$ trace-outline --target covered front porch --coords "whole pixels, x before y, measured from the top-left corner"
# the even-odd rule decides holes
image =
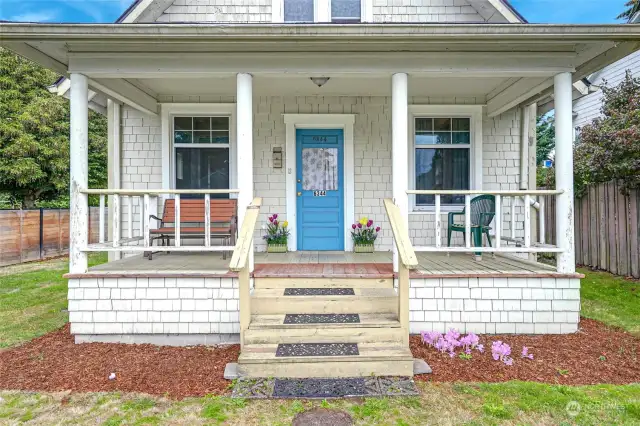
[[[151,24],[133,29],[126,26],[67,27],[63,26],[5,27],[3,43],[15,51],[69,75],[71,91],[71,273],[87,273],[87,252],[108,251],[113,259],[150,250],[157,222],[150,215],[161,215],[168,200],[174,200],[174,243],[154,250],[177,252],[231,252],[235,247],[232,240],[220,243],[206,231],[198,244],[181,244],[180,198],[203,198],[201,229],[211,227],[210,200],[219,197],[237,200],[237,230],[243,225],[247,208],[255,196],[263,199],[250,247],[257,252],[265,250],[263,225],[268,214],[277,213],[291,225],[289,251],[310,249],[303,243],[317,236],[303,235],[304,225],[331,217],[332,249],[352,251],[349,225],[364,215],[382,226],[376,249],[397,253],[382,199],[392,199],[417,253],[494,253],[532,255],[542,252],[557,253],[557,273],[574,273],[571,102],[572,84],[604,64],[635,50],[633,31],[621,27],[601,28],[502,26],[488,33],[486,25],[444,26],[359,25],[337,28],[318,26],[197,26]],[[554,96],[556,109],[556,189],[545,192],[536,192],[530,140],[534,140],[536,101]],[[109,97],[109,189],[88,188],[87,108],[90,91]],[[299,158],[300,131],[315,131],[315,142],[324,142],[321,132],[337,129],[338,180],[323,188],[307,187]],[[473,248],[471,241],[477,221],[470,211],[475,197],[485,195],[493,197],[492,222],[484,225],[494,242],[492,247]],[[110,211],[101,221],[111,223],[98,244],[87,244],[87,198],[98,195]],[[557,242],[544,241],[535,227],[546,197],[557,197]],[[306,213],[300,199],[328,200],[331,191],[337,192],[331,214]],[[447,243],[447,214],[463,212],[452,246]],[[394,270],[398,273],[398,257],[394,254]]]
[[[254,259],[255,265],[253,275],[260,277],[313,277],[326,278],[349,277],[353,278],[372,277],[386,278],[393,277],[393,252],[356,253],[350,252],[298,251],[286,253],[271,253],[261,252],[255,253]],[[514,257],[498,256],[485,256],[481,262],[477,262],[473,254],[453,253],[449,255],[442,253],[417,253],[418,264],[411,272],[411,278],[438,277],[515,277],[532,278],[550,277],[556,275],[555,268],[544,263],[532,262]],[[157,255],[151,262],[140,254],[89,268],[88,275],[107,277],[120,275],[125,276],[141,275],[148,276],[180,275],[189,276],[235,276],[229,269],[229,260],[224,259],[217,253],[165,253]]]

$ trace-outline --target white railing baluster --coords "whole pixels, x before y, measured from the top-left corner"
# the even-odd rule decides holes
[[[99,206],[99,243],[104,243],[105,241],[105,231],[104,227],[105,223],[105,195],[101,193],[100,197]]]
[[[126,196],[127,202],[127,218],[128,224],[127,222],[128,232],[128,238],[133,238],[133,197],[131,196]]]
[[[524,197],[524,246],[528,249],[531,245],[531,222],[530,224],[531,216],[530,194],[525,194]]]
[[[139,222],[138,226],[139,230],[139,238],[144,238],[144,218],[147,214],[148,213],[144,211],[143,198],[139,196],[137,198],[140,209],[139,218]],[[133,206],[133,201],[132,203],[132,208]]]
[[[150,212],[150,199],[149,194],[144,194],[143,199],[143,227],[144,247],[150,247],[150,226],[149,224],[150,218],[148,213]]]
[[[210,194],[205,194],[204,199],[204,220],[205,230],[204,234],[205,238],[205,247],[210,247],[211,241],[211,228],[210,223],[211,225],[210,208]]]
[[[441,195],[435,195],[435,229],[436,247],[441,247]]]
[[[538,213],[539,217],[539,233],[540,235],[539,240],[540,244],[545,244],[546,240],[545,231],[545,196],[539,196],[539,209]]]
[[[120,229],[119,231],[120,225],[120,195],[114,194],[112,198],[113,206],[112,228],[113,242],[112,240],[113,247],[119,247],[120,243]]]
[[[516,236],[515,227],[515,214],[516,208],[515,204],[516,204],[517,197],[513,196],[515,197],[511,197],[510,214],[510,223],[511,239],[514,240]]]
[[[499,249],[501,245],[502,229],[502,211],[501,206],[502,200],[501,195],[495,195],[495,219],[494,217],[495,224],[495,245],[496,249]]]
[[[181,227],[180,220],[180,194],[175,194],[175,213],[174,211],[175,221],[174,225],[175,231],[175,247],[180,247],[181,243],[180,236]]]
[[[476,252],[476,257],[480,258],[479,253],[553,253],[560,253],[566,249],[545,243],[545,196],[557,196],[564,191],[560,190],[480,190],[406,190],[407,195],[425,195],[434,196],[436,240],[432,246],[416,246],[415,250],[419,252],[441,252],[445,253]],[[465,243],[463,247],[451,247],[442,245],[442,211],[441,198],[445,195],[464,195],[464,233]],[[473,231],[471,220],[471,210],[472,198],[476,195],[491,195],[495,196],[494,220],[495,228],[491,247],[473,247],[476,242],[472,241]],[[524,214],[523,218],[524,230],[520,236],[517,232],[517,207],[523,202]],[[537,220],[535,214],[540,214],[540,238],[533,234],[531,220]],[[536,212],[531,212],[531,206],[536,207]],[[509,227],[510,232],[505,232],[505,225]],[[509,246],[509,242],[514,243],[515,247]],[[505,198],[509,204],[505,205]]]
[[[470,202],[471,198],[470,195],[465,195],[465,240],[466,248],[471,248],[471,221]]]
[[[169,195],[168,199],[175,196],[175,204],[170,210],[175,216],[175,232],[170,236],[176,239],[176,245],[157,246],[153,247],[154,251],[167,252],[178,251],[191,252],[232,252],[234,248],[227,240],[226,245],[213,245],[211,231],[212,218],[211,213],[211,194],[236,194],[240,191],[236,189],[224,190],[216,189],[194,190],[159,189],[146,190],[136,189],[88,189],[80,191],[81,196],[98,195],[100,207],[99,216],[99,228],[97,241],[86,245],[83,250],[89,252],[110,252],[119,253],[126,252],[139,253],[148,252],[152,245],[153,239],[150,232],[153,225],[150,217],[155,207],[154,197]],[[201,216],[200,223],[206,221],[207,231],[205,237],[207,241],[203,244],[181,246],[181,206],[180,197],[182,193],[203,196],[207,207]],[[170,213],[163,208],[163,213],[165,220],[169,220]],[[137,228],[135,220],[139,220],[139,235]],[[127,226],[127,232],[123,234],[123,226]],[[110,219],[111,230],[106,224]],[[107,217],[107,203],[110,209]],[[134,210],[139,207],[139,213]]]

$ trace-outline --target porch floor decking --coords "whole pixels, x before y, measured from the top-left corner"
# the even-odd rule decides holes
[[[393,277],[392,252],[378,252],[367,254],[344,252],[323,252],[312,251],[308,252],[273,253],[256,253],[254,275],[276,277]],[[417,253],[419,267],[411,273],[412,278],[448,277],[563,277],[567,274],[558,274],[552,266],[518,259],[511,257],[484,255],[481,261],[475,261],[473,254],[453,253],[449,256],[443,253]],[[195,276],[236,276],[228,270],[229,258],[225,259],[218,253],[157,253],[151,261],[138,255],[96,266],[89,269],[88,275],[111,276],[130,275]]]

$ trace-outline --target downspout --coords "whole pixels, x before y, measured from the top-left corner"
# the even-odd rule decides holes
[[[520,144],[520,157],[519,190],[528,190],[528,173],[529,151],[528,147],[529,133],[529,122],[530,108],[524,105],[521,109],[521,121]]]
[[[530,156],[535,154],[530,153],[529,146],[529,140],[531,132],[530,124],[531,120],[535,120],[534,104],[530,105],[524,106],[521,109],[521,114],[520,151],[520,173],[519,186],[520,190],[535,189],[535,185],[531,189],[529,186],[529,164]],[[530,205],[539,211],[539,204],[535,199],[531,198]]]

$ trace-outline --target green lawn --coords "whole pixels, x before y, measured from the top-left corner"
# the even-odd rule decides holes
[[[68,321],[67,306],[67,281],[61,276],[68,271],[68,259],[56,259],[42,262],[24,264],[0,268],[0,348],[12,346],[27,341],[63,326]],[[89,257],[90,266],[107,262],[106,254],[96,254]]]
[[[179,401],[133,394],[103,393],[69,394],[64,393],[50,394],[19,392],[0,392],[0,423],[33,420],[40,424],[71,424],[102,425],[135,425],[178,424],[191,425],[214,424],[247,425],[290,425],[295,414],[314,407],[323,407],[344,410],[353,417],[357,425],[391,425],[464,424],[468,425],[519,424],[550,425],[564,424],[595,425],[605,424],[632,425],[640,423],[640,385],[616,386],[607,385],[578,387],[556,386],[522,382],[511,382],[499,384],[440,384],[420,383],[421,396],[405,398],[379,398],[318,401],[266,400],[252,401],[222,397],[191,398]]]
[[[578,270],[586,276],[581,282],[581,290],[582,316],[600,321],[607,324],[620,327],[640,337],[640,281],[627,279],[604,272],[594,272],[587,269]]]
[[[324,407],[340,409],[350,413],[358,425],[380,424],[385,425],[462,424],[470,425],[517,424],[552,425],[561,424],[599,425],[603,424],[640,425],[640,384],[623,386],[607,385],[573,387],[514,381],[505,383],[483,384],[418,383],[421,393],[420,397],[404,398],[378,398],[324,401],[289,401],[267,400],[253,401],[216,397],[194,398],[179,401],[141,395],[113,393],[37,393],[0,390],[0,424],[13,424],[26,420],[36,424],[136,425],[175,424],[289,425],[296,414],[313,407]],[[16,345],[60,327],[67,321],[66,306],[66,281],[60,277],[68,270],[65,259],[21,265],[0,269],[0,348]],[[582,315],[611,325],[622,327],[634,333],[640,333],[639,282],[625,280],[610,274],[580,270],[587,276],[582,282]],[[90,257],[91,265],[107,261],[105,254]]]

